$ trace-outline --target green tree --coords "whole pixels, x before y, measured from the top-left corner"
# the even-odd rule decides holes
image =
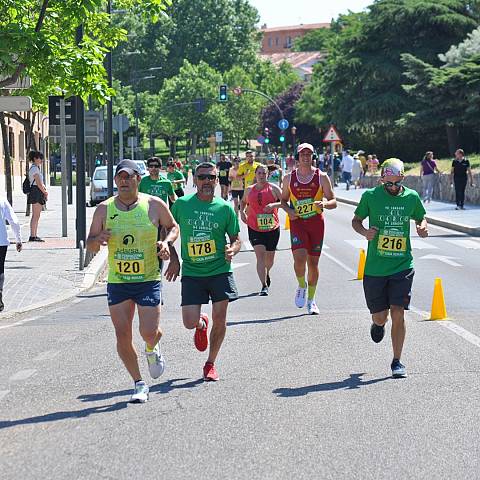
[[[324,50],[329,39],[332,34],[329,28],[321,28],[309,32],[295,40],[292,50],[296,52],[319,51]]]

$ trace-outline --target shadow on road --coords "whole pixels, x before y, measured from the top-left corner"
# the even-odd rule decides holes
[[[308,315],[307,312],[305,312],[300,314],[280,317],[258,320],[256,319],[243,321],[233,322],[227,322],[227,326],[247,325],[260,324],[266,324],[278,322],[290,319],[292,319]]]
[[[98,293],[100,294],[83,295],[78,295],[75,297],[80,298],[89,298],[106,297],[107,295],[107,293]]]
[[[83,418],[88,417],[93,414],[106,413],[117,411],[126,408],[129,402],[123,401],[110,405],[106,405],[74,411],[62,411],[29,418],[14,420],[0,421],[0,429],[8,428],[20,425],[24,425],[35,424],[58,421],[63,420]]]
[[[350,377],[342,381],[311,385],[303,387],[293,388],[280,388],[273,390],[273,393],[277,394],[278,397],[297,397],[306,395],[310,393],[326,391],[331,391],[343,389],[357,389],[361,387],[392,379],[392,377],[386,377],[364,381],[360,378],[366,373],[356,373],[350,375]]]
[[[172,379],[160,384],[155,384],[150,387],[150,393],[154,393],[154,392],[163,394],[168,393],[173,390],[180,389],[184,389],[193,388],[201,384],[205,383],[203,379],[201,378],[184,383],[180,384],[175,384],[175,382],[179,382],[185,380],[189,380],[186,378],[180,378],[176,379]]]

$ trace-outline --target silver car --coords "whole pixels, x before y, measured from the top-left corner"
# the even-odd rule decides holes
[[[93,174],[90,186],[90,206],[94,206],[100,202],[105,201],[108,197],[107,169],[107,166],[100,166],[95,169]],[[118,190],[114,183],[114,194],[116,194]]]

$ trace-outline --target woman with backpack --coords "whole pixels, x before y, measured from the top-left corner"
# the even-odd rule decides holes
[[[32,209],[30,227],[30,233],[29,242],[45,242],[37,234],[38,226],[40,215],[48,197],[48,193],[43,180],[43,176],[40,169],[40,166],[44,158],[42,153],[38,151],[31,151],[29,154],[29,161],[32,163],[28,173],[28,177],[30,184],[30,191],[27,198],[28,203],[32,205]]]

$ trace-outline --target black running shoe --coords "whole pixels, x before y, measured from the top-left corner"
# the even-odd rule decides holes
[[[406,376],[406,370],[404,365],[397,359],[393,359],[391,366],[392,373],[392,377],[395,378],[405,378]]]
[[[259,296],[267,296],[269,295],[268,286],[264,285],[266,286],[263,286],[259,294]]]
[[[386,327],[377,325],[374,323],[372,323],[370,331],[371,337],[374,342],[377,343],[381,342],[384,336],[385,332],[385,328]]]

